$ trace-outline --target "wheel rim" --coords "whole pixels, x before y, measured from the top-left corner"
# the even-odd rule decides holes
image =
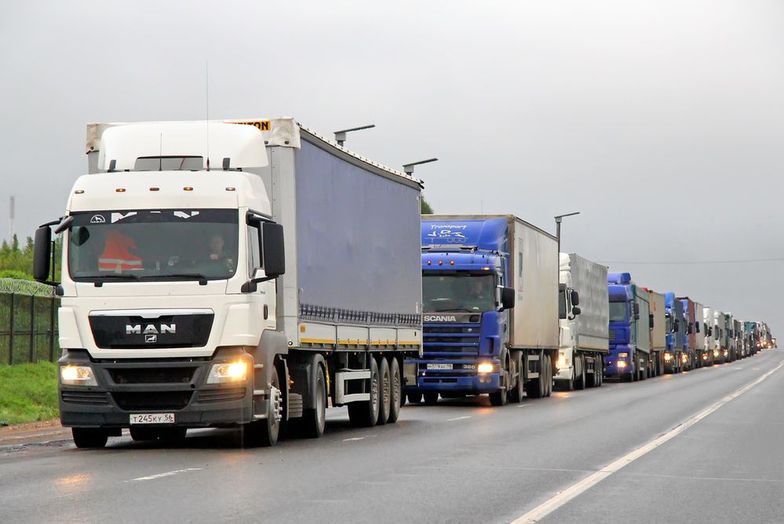
[[[372,375],[371,384],[371,388],[370,395],[372,415],[374,419],[377,419],[378,414],[380,406],[379,405],[379,379],[378,370]]]

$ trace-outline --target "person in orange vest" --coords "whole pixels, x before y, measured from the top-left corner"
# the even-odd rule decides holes
[[[109,271],[120,273],[127,271],[139,270],[143,269],[142,259],[131,251],[138,248],[133,238],[115,230],[111,230],[107,234],[104,245],[104,249],[99,258],[98,265],[100,271]]]

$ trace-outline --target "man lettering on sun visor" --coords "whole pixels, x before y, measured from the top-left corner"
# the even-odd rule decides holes
[[[108,231],[104,245],[104,249],[98,261],[98,266],[100,271],[109,271],[120,273],[127,271],[139,270],[143,269],[142,259],[131,251],[138,249],[135,240],[131,237],[117,231]]]

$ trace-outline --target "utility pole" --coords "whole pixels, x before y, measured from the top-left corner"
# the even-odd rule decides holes
[[[562,218],[577,215],[581,213],[579,211],[577,212],[568,213],[555,216],[556,228],[556,234],[557,240],[558,252],[560,255],[561,249],[561,226]]]

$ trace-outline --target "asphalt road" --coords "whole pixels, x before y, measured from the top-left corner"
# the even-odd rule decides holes
[[[231,521],[276,522],[510,522],[549,502],[552,510],[542,522],[784,522],[784,409],[780,400],[784,387],[784,369],[778,369],[736,398],[726,397],[775,369],[784,361],[784,352],[770,351],[731,364],[629,384],[606,384],[597,390],[555,393],[553,397],[494,409],[485,401],[441,402],[437,407],[405,406],[399,424],[362,430],[350,427],[345,409],[328,410],[328,432],[319,440],[285,440],[277,448],[238,450],[234,433],[222,429],[191,432],[182,447],[168,449],[123,438],[110,440],[109,448],[97,451],[77,450],[67,441],[0,448],[0,522],[198,522]],[[719,401],[720,407],[612,474],[602,468],[668,432]],[[568,500],[561,500],[565,489],[600,474],[602,479]]]

